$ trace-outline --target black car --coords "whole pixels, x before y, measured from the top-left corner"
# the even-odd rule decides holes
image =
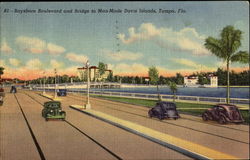
[[[159,101],[161,102],[157,102],[155,106],[151,109],[148,112],[148,114],[150,118],[152,117],[156,117],[160,119],[161,120],[167,118],[172,118],[176,120],[176,119],[180,118],[180,117],[176,109],[176,107],[175,103],[163,101]]]
[[[10,93],[16,93],[17,91],[16,87],[15,86],[11,86]]]
[[[66,114],[66,112],[64,111],[62,111],[61,104],[59,101],[49,101],[44,103],[44,107],[42,111],[42,115],[45,119],[47,121],[50,119],[58,119],[65,120]]]
[[[205,121],[209,120],[216,121],[221,124],[225,124],[230,122],[235,123],[243,123],[244,121],[244,120],[240,112],[237,107],[238,106],[227,104],[218,104],[208,109],[202,114],[202,119]]]
[[[67,90],[65,89],[59,89],[57,92],[57,96],[66,96],[67,94]]]

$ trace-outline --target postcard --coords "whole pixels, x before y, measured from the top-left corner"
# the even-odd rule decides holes
[[[199,2],[189,1],[137,1],[133,2],[123,1],[74,2],[66,1],[64,2],[0,2],[0,77],[1,81],[0,96],[0,159],[7,160],[28,160],[43,159],[52,160],[129,159],[133,160],[176,159],[249,159],[249,1],[203,1]]]

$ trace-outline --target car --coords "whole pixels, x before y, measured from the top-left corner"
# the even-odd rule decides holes
[[[16,93],[17,91],[16,87],[13,85],[12,84],[10,91],[10,93]]]
[[[5,95],[4,90],[1,85],[0,87],[0,106],[4,105],[3,104]]]
[[[241,114],[238,109],[237,106],[229,104],[218,104],[208,109],[202,114],[202,118],[204,121],[213,120],[211,121],[216,121],[221,124],[225,124],[230,122],[235,123],[243,123],[244,121]]]
[[[177,109],[176,111],[176,107],[175,103],[172,102],[160,101],[161,102],[157,102],[155,106],[151,109],[148,112],[148,114],[150,118],[155,117],[160,118],[158,119],[162,120],[166,118],[172,118],[176,120],[176,119],[180,118],[180,114],[179,116]]]
[[[64,111],[62,111],[61,104],[61,102],[57,101],[47,101],[49,102],[45,102],[43,106],[44,106],[43,110],[42,111],[42,117],[44,117],[47,122],[50,119],[56,119],[65,120],[66,114],[66,112]]]
[[[57,90],[57,96],[67,96],[67,90],[65,89],[61,89]]]

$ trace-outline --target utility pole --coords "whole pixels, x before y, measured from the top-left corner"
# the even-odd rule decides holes
[[[57,71],[55,67],[54,71],[55,75],[55,89],[54,98],[55,100],[57,98],[57,94],[56,89],[57,88],[56,86],[57,84],[56,83]]]
[[[91,107],[89,99],[89,95],[90,81],[89,72],[89,68],[90,64],[88,60],[86,63],[87,73],[87,104],[85,105],[85,109],[91,109]]]
[[[46,81],[45,71],[43,72],[44,76],[44,82],[43,86],[44,90],[43,91],[43,95],[45,95],[46,94],[45,89],[45,79]]]

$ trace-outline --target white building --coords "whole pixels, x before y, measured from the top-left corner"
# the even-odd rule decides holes
[[[208,76],[210,77],[210,87],[218,87],[218,77],[213,75]]]
[[[198,84],[198,77],[196,76],[185,76],[184,79],[184,86],[194,86]]]
[[[196,86],[200,85],[198,83],[198,77],[196,76],[185,76],[184,79],[184,86],[188,87],[191,86]],[[218,87],[218,77],[213,75],[214,74],[211,74],[209,75],[210,83],[209,85],[203,85],[206,87]]]

